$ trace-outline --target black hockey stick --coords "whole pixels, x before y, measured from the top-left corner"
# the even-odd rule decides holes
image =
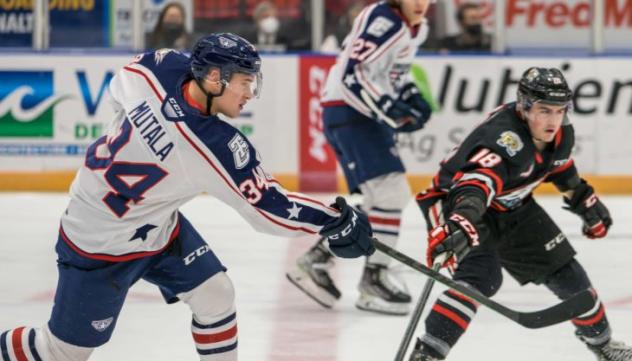
[[[546,309],[530,312],[522,312],[510,309],[494,301],[472,288],[457,282],[422,264],[402,253],[374,239],[374,245],[378,250],[438,282],[443,284],[482,304],[521,325],[528,328],[540,328],[549,326],[563,322],[577,317],[589,311],[596,303],[595,297],[591,291],[587,290],[582,291],[572,296],[572,297]]]
[[[395,361],[403,361],[405,357],[412,338],[417,328],[420,319],[431,292],[433,286],[435,281],[433,278],[428,278],[409,321],[395,358]],[[435,262],[435,264],[431,270],[435,272],[439,271],[444,260],[442,259]]]

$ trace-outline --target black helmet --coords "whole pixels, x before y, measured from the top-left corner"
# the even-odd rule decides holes
[[[560,70],[556,68],[551,68],[531,67],[524,72],[518,84],[518,101],[525,110],[529,110],[534,103],[539,102],[555,105],[569,106],[573,98],[573,92],[569,87],[564,76]]]

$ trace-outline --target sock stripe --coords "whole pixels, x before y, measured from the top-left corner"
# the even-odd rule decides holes
[[[448,307],[448,308],[458,312],[458,313],[462,315],[468,319],[468,321],[472,319],[475,315],[476,311],[469,308],[465,305],[457,300],[456,300],[445,295],[441,295],[437,301],[444,307]]]
[[[24,326],[19,328],[15,329],[12,334],[12,340],[13,350],[15,355],[17,359],[17,361],[29,361],[26,356],[23,349],[22,340],[22,334],[24,330]]]
[[[475,311],[476,311],[479,305],[478,302],[475,301],[464,295],[453,290],[449,290],[445,292],[454,299],[458,299],[465,302],[467,304]]]
[[[572,320],[572,323],[577,326],[591,326],[597,323],[602,320],[605,314],[605,308],[601,304],[598,311],[594,316],[584,319],[576,319]]]
[[[0,352],[2,356],[2,361],[11,361],[9,357],[8,351],[7,340],[8,330],[0,335]]]
[[[432,309],[432,311],[436,312],[444,316],[456,324],[464,330],[466,330],[469,325],[469,323],[454,312],[438,304],[435,304]]]
[[[204,344],[222,342],[231,339],[237,335],[237,325],[234,326],[224,331],[212,334],[201,334],[193,333],[193,336],[196,343],[200,343]]]
[[[28,339],[29,343],[29,348],[33,357],[36,361],[42,361],[42,359],[36,349],[35,345],[35,341],[36,333],[34,329],[31,329],[29,333]]]
[[[235,350],[236,349],[238,344],[236,340],[233,344],[223,347],[216,348],[212,349],[204,349],[206,350],[197,349],[197,352],[201,355],[208,355],[212,354],[223,353]]]
[[[235,319],[236,317],[236,313],[232,313],[232,314],[221,320],[209,325],[203,325],[197,322],[193,318],[192,322],[193,326],[200,329],[205,329],[216,328],[224,325],[229,323]]]

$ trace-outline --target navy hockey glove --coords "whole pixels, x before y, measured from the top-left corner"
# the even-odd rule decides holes
[[[427,262],[428,266],[432,267],[436,258],[441,254],[445,254],[447,260],[443,263],[443,267],[455,268],[457,263],[465,257],[472,247],[480,245],[478,231],[474,225],[466,218],[457,213],[452,213],[445,225],[435,227],[428,235]]]
[[[363,213],[346,204],[344,197],[336,197],[336,203],[332,206],[341,211],[341,215],[332,222],[326,225],[321,229],[320,234],[328,239],[330,249],[336,256],[344,258],[354,258],[365,255],[370,255],[374,253],[375,249],[372,242],[372,230],[367,216]]]
[[[382,119],[391,127],[398,131],[404,127],[409,126],[414,126],[422,116],[421,112],[420,112],[402,100],[396,100],[388,95],[383,95],[377,103],[377,105],[382,113],[387,117]]]
[[[609,212],[605,205],[601,202],[594,192],[593,187],[588,184],[583,178],[580,183],[573,191],[572,199],[564,198],[564,202],[568,205],[564,208],[580,216],[583,221],[582,231],[584,235],[591,239],[602,238],[606,236],[609,228],[613,223]]]
[[[414,83],[409,83],[402,88],[401,94],[399,99],[419,112],[420,116],[415,119],[415,122],[406,123],[396,130],[399,132],[413,132],[422,129],[431,117],[432,109],[430,105],[423,97]]]

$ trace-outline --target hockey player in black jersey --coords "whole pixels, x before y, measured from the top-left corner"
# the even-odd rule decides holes
[[[519,82],[517,101],[502,106],[495,110],[487,121],[475,128],[457,148],[443,161],[430,189],[418,194],[417,200],[429,228],[427,257],[429,265],[439,255],[447,252],[450,257],[444,265],[452,268],[454,279],[472,286],[490,298],[502,285],[502,267],[521,284],[533,283],[545,286],[562,300],[578,292],[593,287],[584,269],[575,258],[575,251],[557,225],[533,198],[533,190],[542,182],[552,182],[563,195],[566,209],[578,215],[583,221],[583,234],[590,238],[604,238],[613,222],[608,210],[596,195],[593,188],[579,176],[571,155],[574,139],[573,128],[568,119],[568,112],[572,102],[572,92],[560,70],[534,67],[526,70]],[[439,297],[425,321],[426,333],[418,339],[410,361],[443,360],[467,328],[477,311],[477,302],[449,289]],[[632,348],[611,339],[611,332],[603,304],[597,301],[593,309],[572,321],[578,338],[602,361],[632,361]]]

